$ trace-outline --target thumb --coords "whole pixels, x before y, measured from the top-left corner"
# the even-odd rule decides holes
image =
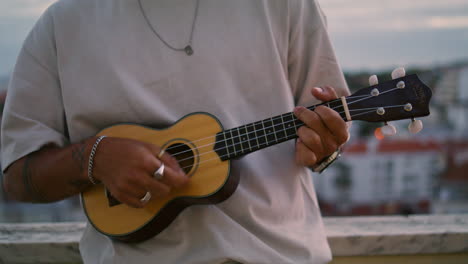
[[[325,86],[321,87],[316,87],[312,88],[311,92],[313,96],[319,100],[324,101],[329,101],[338,98],[337,94],[334,88],[330,86]]]

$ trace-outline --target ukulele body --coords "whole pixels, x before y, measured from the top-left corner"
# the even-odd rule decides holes
[[[196,204],[211,204],[220,202],[228,198],[235,190],[239,181],[239,177],[230,177],[230,160],[223,161],[214,150],[217,133],[223,130],[222,125],[213,115],[199,112],[187,115],[168,128],[159,130],[138,125],[128,124],[116,125],[102,130],[98,135],[133,139],[157,145],[164,149],[178,160],[181,167],[191,179],[187,185],[182,188],[172,191],[166,198],[154,197],[142,208],[133,208],[115,200],[102,184],[92,186],[81,195],[84,210],[91,224],[101,233],[117,240],[128,242],[137,242],[145,240],[157,234],[169,225],[182,210],[188,206]]]

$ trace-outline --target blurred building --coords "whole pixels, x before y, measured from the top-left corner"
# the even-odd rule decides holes
[[[427,213],[468,213],[468,132],[468,63],[441,67],[417,72],[421,79],[433,89],[433,99],[430,104],[431,116],[423,117],[424,129],[419,135],[412,135],[406,129],[408,121],[392,122],[398,129],[398,135],[379,141],[370,136],[372,129],[381,124],[371,124],[363,122],[354,122],[351,132],[354,141],[347,144],[341,160],[334,164],[322,175],[314,175],[314,181],[324,215],[361,215]],[[360,75],[353,79],[356,86],[364,87],[367,80]]]
[[[387,140],[379,141],[375,139],[367,141],[360,141],[347,145],[340,160],[321,175],[316,175],[314,180],[319,198],[322,204],[322,211],[324,215],[361,215],[429,213],[431,202],[439,174],[445,169],[444,158],[441,145],[435,141],[419,140]]]

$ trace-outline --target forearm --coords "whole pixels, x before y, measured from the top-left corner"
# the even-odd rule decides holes
[[[64,148],[60,148],[52,146],[47,146],[36,152],[32,153],[13,163],[7,170],[4,176],[3,184],[8,197],[12,199],[25,202],[44,203],[58,201],[77,194],[81,192],[91,185],[87,175],[88,157],[95,139],[91,138],[80,143],[70,145]]]

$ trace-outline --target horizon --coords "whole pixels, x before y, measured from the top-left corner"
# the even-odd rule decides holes
[[[415,0],[411,2],[404,0],[383,0],[379,1],[365,0],[356,0],[351,3],[347,0],[320,0],[319,2],[327,18],[329,32],[340,64],[345,72],[377,72],[400,66],[407,67],[431,67],[459,62],[468,61],[468,0],[447,0],[443,2],[432,0]],[[7,76],[11,73],[18,53],[24,39],[35,22],[44,11],[55,0],[18,0],[0,2],[0,35],[5,36],[0,41],[0,76]]]

